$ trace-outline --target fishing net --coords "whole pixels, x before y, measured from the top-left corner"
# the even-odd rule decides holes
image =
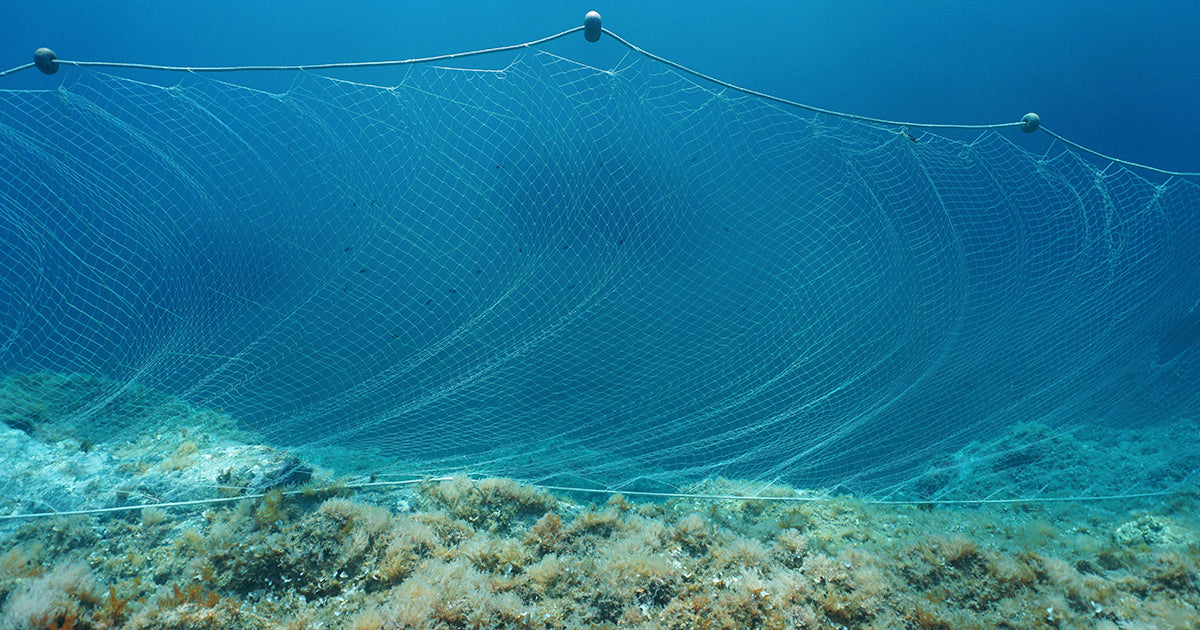
[[[1180,178],[1155,183],[1122,167],[1096,163],[1061,143],[1032,154],[1025,135],[1011,128],[964,139],[819,115],[706,83],[652,59],[632,55],[607,71],[527,49],[498,71],[412,66],[386,87],[300,73],[278,94],[193,75],[161,85],[74,69],[56,90],[0,92],[0,373],[7,375],[6,424],[31,434],[48,417],[70,425],[81,445],[133,440],[169,420],[224,417],[265,444],[334,466],[427,474],[456,470],[611,488],[652,488],[717,476],[848,490],[870,496],[974,497],[1000,492],[1030,456],[1027,447],[1071,435],[1194,418],[1199,404],[1200,188]],[[978,444],[1003,434],[1029,437],[1011,449],[991,452]],[[1180,475],[1121,489],[1161,490]],[[991,487],[966,484],[963,471],[983,472]]]

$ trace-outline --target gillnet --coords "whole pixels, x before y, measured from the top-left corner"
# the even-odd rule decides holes
[[[56,410],[86,442],[133,440],[166,419],[218,409],[259,440],[332,465],[429,474],[458,470],[593,487],[655,488],[716,476],[850,490],[863,495],[974,498],[1004,494],[1034,445],[1079,432],[1193,419],[1197,413],[1200,324],[1200,188],[1181,178],[1154,183],[1122,167],[1094,162],[1060,143],[1035,155],[1015,130],[988,131],[967,140],[814,114],[700,81],[655,60],[632,55],[607,71],[528,49],[499,71],[413,66],[386,88],[299,72],[291,88],[276,94],[193,75],[164,86],[77,69],[54,91],[0,93],[0,368],[14,392],[54,378],[88,394]],[[1021,485],[1009,495],[1088,493],[1065,471],[1072,483]],[[1030,442],[991,453],[977,445],[1007,432]],[[1123,485],[1121,491],[1162,491],[1188,474]],[[8,425],[29,431],[38,410],[5,415]]]

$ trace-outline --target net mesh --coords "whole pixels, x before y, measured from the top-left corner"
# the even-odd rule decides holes
[[[808,114],[697,82],[651,60],[630,57],[610,71],[597,70],[544,52],[526,51],[500,72],[410,66],[392,88],[299,74],[287,92],[269,93],[194,76],[166,87],[84,71],[53,92],[0,92],[0,373],[62,372],[101,376],[100,394],[72,413],[72,422],[109,437],[133,430],[139,413],[115,413],[112,403],[133,388],[148,387],[200,407],[224,410],[268,442],[306,452],[369,453],[397,469],[430,473],[452,469],[627,488],[721,475],[888,496],[947,453],[1035,419],[1062,432],[1195,416],[1199,402],[1200,262],[1197,186],[1177,178],[1156,184],[1119,167],[1102,169],[1066,149],[1035,156],[995,131],[965,142]]]

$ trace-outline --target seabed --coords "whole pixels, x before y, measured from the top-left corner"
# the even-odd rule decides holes
[[[1,514],[24,514],[72,500],[86,507],[127,506],[200,497],[213,503],[0,521],[0,629],[164,629],[637,628],[724,629],[767,628],[1081,628],[1200,628],[1196,489],[1139,502],[1061,501],[966,506],[886,504],[765,484],[713,478],[682,490],[693,495],[737,497],[653,500],[617,494],[557,494],[509,479],[456,476],[362,488],[292,454],[255,443],[220,411],[198,410],[150,390],[130,389],[98,412],[95,403],[113,384],[93,377],[35,373],[0,381]],[[78,418],[104,412],[104,432],[78,425]]]

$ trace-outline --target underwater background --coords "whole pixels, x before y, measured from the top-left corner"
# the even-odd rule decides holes
[[[600,11],[605,27],[656,54],[732,83],[795,101],[844,112],[912,122],[975,123],[1014,121],[1028,111],[1038,111],[1044,123],[1063,135],[1103,153],[1176,171],[1200,171],[1200,123],[1194,113],[1200,100],[1199,40],[1200,11],[1188,0],[1164,0],[1138,7],[1112,0],[1082,3],[1069,0],[963,3],[935,0],[895,3],[871,0],[792,2],[754,0],[747,2],[610,2],[601,4],[543,1],[500,3],[469,0],[455,3],[271,1],[250,4],[165,2],[98,3],[68,0],[48,11],[37,3],[12,3],[0,24],[1,58],[5,68],[27,63],[35,47],[47,46],[64,59],[123,61],[185,66],[314,63],[412,58],[526,42],[578,24],[586,10]],[[607,69],[614,53],[572,38],[554,50],[578,61]],[[29,74],[6,78],[5,88],[44,87],[55,80]]]
[[[466,59],[449,66],[505,70],[505,76],[421,68],[334,73],[345,82],[286,72],[202,77],[72,69],[0,77],[0,106],[0,291],[0,630],[84,628],[1198,628],[1197,360],[1200,320],[1195,183],[1158,174],[1130,174],[1033,134],[897,130],[800,114],[704,87],[605,41],[587,45],[577,33],[523,55]],[[0,67],[26,64],[34,47],[51,46],[61,58],[189,65],[291,64],[409,58],[524,42],[578,25],[586,9],[600,10],[607,28],[654,53],[738,85],[816,106],[894,120],[951,123],[1012,122],[1035,110],[1048,128],[1103,153],[1172,170],[1200,170],[1197,11],[1183,1],[1134,10],[1117,4],[805,3],[456,4],[450,9],[383,3],[69,4],[5,8]]]

